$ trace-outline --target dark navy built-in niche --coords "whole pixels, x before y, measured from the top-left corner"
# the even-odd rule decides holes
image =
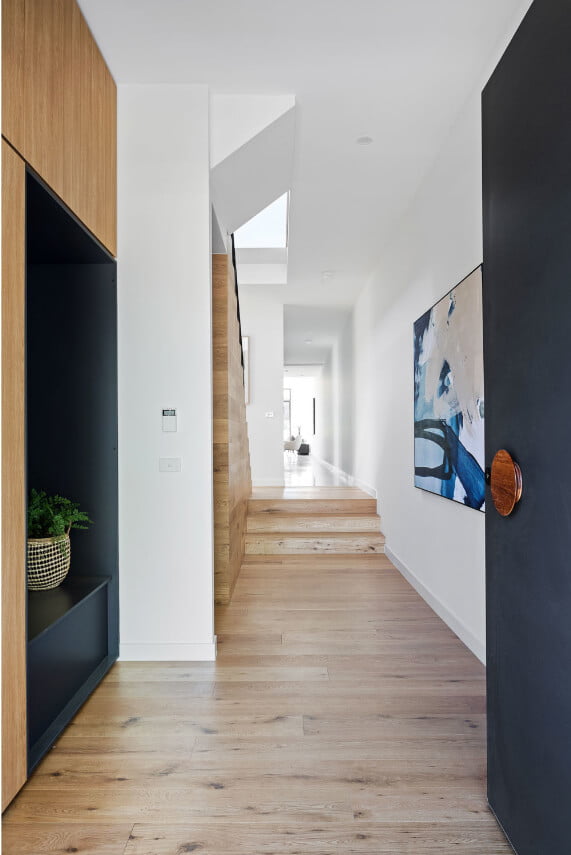
[[[29,171],[26,184],[27,440],[27,470],[28,486],[67,496],[81,504],[95,523],[86,531],[72,531],[70,575],[58,589],[28,592],[28,764],[31,771],[118,656],[118,567],[116,262],[35,175]]]

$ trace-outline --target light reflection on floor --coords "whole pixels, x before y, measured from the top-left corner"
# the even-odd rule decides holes
[[[300,486],[344,486],[348,483],[346,478],[332,471],[311,455],[300,455],[290,452],[284,452],[284,484],[291,487]]]

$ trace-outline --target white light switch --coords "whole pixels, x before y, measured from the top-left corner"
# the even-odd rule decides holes
[[[270,412],[266,412],[265,415],[266,418],[274,418],[274,412],[272,411],[268,411]]]
[[[162,411],[162,428],[163,432],[177,432],[177,412],[175,408],[164,408]]]
[[[159,458],[159,472],[181,472],[181,458]]]

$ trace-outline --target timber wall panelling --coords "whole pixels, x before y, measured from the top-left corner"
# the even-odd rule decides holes
[[[224,254],[214,254],[212,260],[213,290],[213,432],[215,532],[214,536],[215,562],[215,602],[226,605],[230,600],[235,583],[239,573],[243,555],[248,501],[251,493],[251,477],[243,376],[234,274],[231,258]]]
[[[3,45],[2,134],[20,154],[112,254],[116,254],[116,86],[75,0],[2,0]]]
[[[25,509],[25,208],[26,168],[28,164],[114,257],[116,250],[116,86],[75,0],[2,0],[2,228],[3,232],[2,287],[3,414],[2,419],[2,574],[3,652],[2,661],[3,691],[2,724],[3,733],[2,804],[5,808],[27,778],[26,654]]]
[[[26,660],[25,503],[25,444],[24,421],[25,351],[25,163],[3,140],[2,145],[2,454],[2,809],[6,806],[27,778]]]

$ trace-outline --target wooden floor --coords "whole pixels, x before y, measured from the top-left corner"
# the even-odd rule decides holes
[[[384,555],[259,557],[251,556],[241,572],[232,603],[218,612],[219,656],[217,663],[182,664],[120,663],[114,668],[46,758],[4,817],[4,854],[75,853],[94,855],[247,855],[307,853],[421,855],[506,855],[511,852],[487,807],[485,792],[485,696],[483,667],[399,575]]]

